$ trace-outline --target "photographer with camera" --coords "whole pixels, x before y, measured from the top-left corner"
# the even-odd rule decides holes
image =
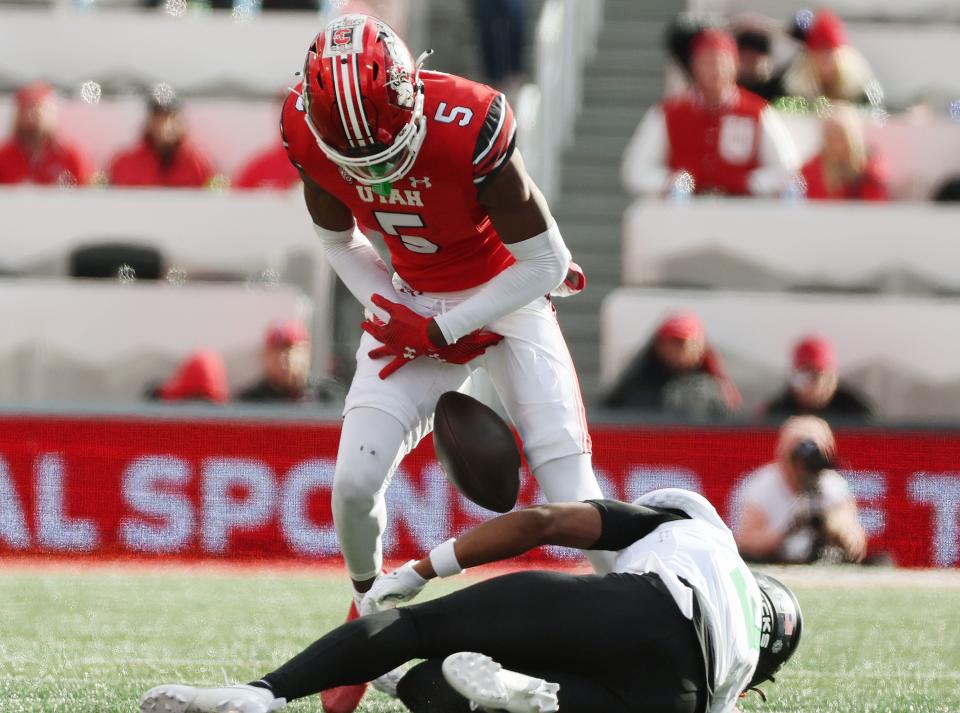
[[[811,416],[799,416],[788,419],[781,428],[776,449],[776,459],[748,475],[738,489],[732,512],[735,538],[742,555],[748,561],[775,563],[807,563],[820,560],[850,562],[862,562],[866,554],[866,535],[859,521],[857,507],[844,478],[834,468],[836,446],[832,431],[824,420]]]

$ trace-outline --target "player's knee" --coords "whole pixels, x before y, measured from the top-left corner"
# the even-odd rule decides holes
[[[336,469],[332,497],[332,503],[335,511],[357,511],[370,512],[388,474],[386,469],[378,464],[369,463],[349,464],[338,465]]]

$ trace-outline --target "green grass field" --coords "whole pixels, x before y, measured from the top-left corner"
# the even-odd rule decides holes
[[[243,571],[98,567],[87,570],[25,567],[0,563],[0,710],[4,713],[132,713],[142,692],[157,683],[176,681],[218,685],[225,671],[231,680],[244,682],[264,674],[341,620],[348,592],[344,578],[323,573],[312,575],[279,570]],[[778,684],[767,686],[768,703],[751,694],[743,710],[791,713],[927,713],[960,711],[960,587],[953,575],[824,573],[811,577],[794,571],[783,577],[796,588],[807,619],[803,645]],[[369,695],[360,710],[368,713],[405,710],[400,705],[377,693]],[[322,710],[317,699],[291,704],[292,713]]]

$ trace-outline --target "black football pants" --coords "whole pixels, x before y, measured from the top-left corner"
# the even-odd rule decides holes
[[[398,691],[403,702],[415,713],[468,713],[469,704],[446,684],[439,667],[444,657],[463,650],[484,653],[508,668],[559,683],[560,713],[701,713],[705,707],[705,668],[701,646],[692,623],[684,618],[657,575],[614,574],[578,576],[544,572],[522,572],[492,579],[425,603],[360,618],[335,629],[263,679],[277,696],[293,700],[333,687],[369,681],[412,659],[427,659],[402,678]]]

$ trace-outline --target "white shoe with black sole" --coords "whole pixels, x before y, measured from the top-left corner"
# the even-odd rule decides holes
[[[559,710],[557,693],[560,685],[502,668],[500,664],[485,655],[471,652],[461,652],[447,656],[442,665],[443,677],[458,692],[471,702],[471,708],[489,711],[506,711],[510,713],[551,713]]]
[[[269,690],[253,686],[241,685],[205,688],[174,684],[166,684],[151,689],[142,698],[140,704],[140,713],[271,713],[279,710],[286,705],[285,699],[276,699]]]

